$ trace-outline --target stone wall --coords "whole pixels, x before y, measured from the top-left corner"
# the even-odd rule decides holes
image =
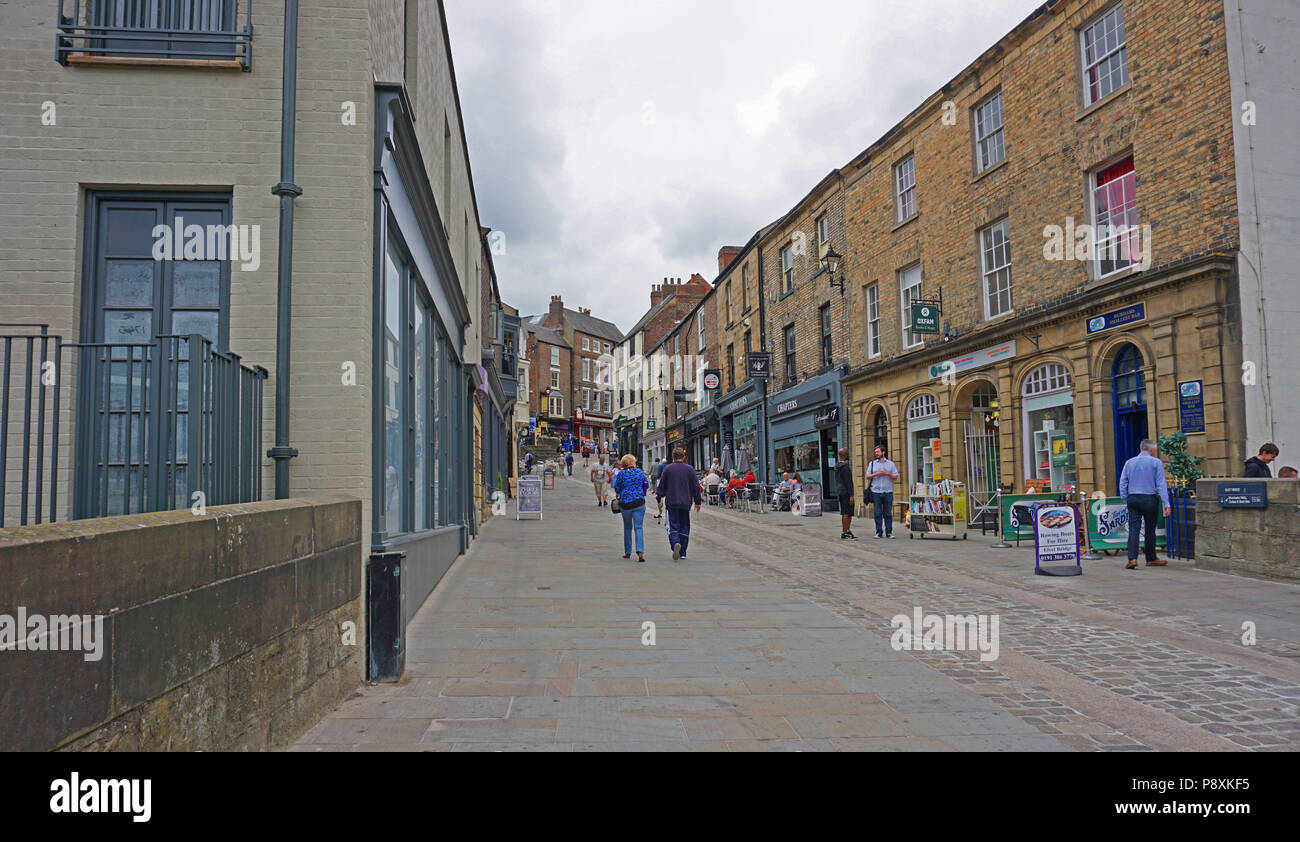
[[[1300,553],[1295,549],[1300,540],[1300,481],[1288,479],[1250,480],[1221,478],[1200,480],[1197,484],[1195,565],[1200,568],[1267,578],[1300,580]],[[1268,508],[1219,508],[1217,485],[1226,482],[1264,482],[1267,487]]]
[[[213,507],[200,516],[185,510],[0,529],[0,614],[103,616],[99,658],[86,651],[0,651],[0,750],[260,750],[290,743],[360,684],[363,670],[361,504],[356,498],[336,496]]]

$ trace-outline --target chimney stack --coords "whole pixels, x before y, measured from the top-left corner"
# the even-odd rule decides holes
[[[561,295],[552,295],[550,301],[548,316],[548,327],[556,327],[562,324],[563,312],[564,307]]]
[[[727,268],[744,249],[737,246],[723,246],[718,253],[718,269],[720,274]]]

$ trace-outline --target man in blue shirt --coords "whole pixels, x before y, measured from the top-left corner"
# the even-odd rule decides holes
[[[685,462],[686,450],[682,447],[676,447],[673,451],[673,462],[663,467],[654,491],[661,505],[667,497],[669,542],[672,548],[674,561],[686,558],[690,531],[690,509],[693,504],[696,512],[700,511],[702,501],[698,479],[694,468]]]
[[[1122,471],[1119,486],[1119,494],[1126,501],[1128,513],[1128,562],[1125,569],[1137,569],[1139,530],[1144,528],[1144,545],[1146,564],[1150,566],[1164,566],[1166,561],[1157,559],[1156,546],[1156,525],[1158,508],[1162,504],[1165,517],[1170,515],[1170,500],[1165,478],[1164,465],[1157,455],[1157,445],[1152,439],[1144,439],[1140,444],[1141,452],[1127,461]]]
[[[874,459],[867,467],[865,477],[868,482],[868,496],[873,505],[875,524],[875,538],[892,538],[892,512],[894,489],[894,482],[900,476],[896,465],[886,457],[886,451],[883,445],[876,445],[874,452]],[[882,533],[882,518],[884,529]]]

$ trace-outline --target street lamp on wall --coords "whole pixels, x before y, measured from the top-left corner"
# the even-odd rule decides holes
[[[843,295],[845,289],[843,275],[837,280],[835,274],[839,269],[839,264],[842,258],[839,254],[835,252],[832,245],[828,242],[826,254],[822,256],[821,261],[822,267],[829,277],[829,283],[832,288],[838,287]]]

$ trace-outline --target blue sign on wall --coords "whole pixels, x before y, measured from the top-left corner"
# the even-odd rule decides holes
[[[1265,482],[1219,483],[1217,487],[1218,491],[1218,503],[1221,508],[1267,508],[1267,488]]]
[[[1090,335],[1114,328],[1142,321],[1145,319],[1145,305],[1143,301],[1137,304],[1088,319],[1086,323],[1086,333]]]
[[[1179,406],[1180,430],[1184,433],[1205,433],[1203,381],[1199,380],[1179,382]]]

